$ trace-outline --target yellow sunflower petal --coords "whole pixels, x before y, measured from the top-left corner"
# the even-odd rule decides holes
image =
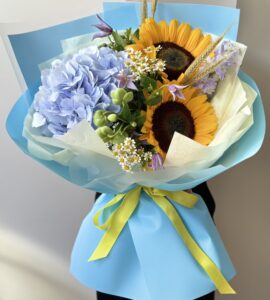
[[[206,105],[200,106],[199,105],[194,107],[192,111],[192,115],[194,119],[196,119],[203,115],[207,113],[211,113],[213,108],[212,107],[210,104],[208,106],[207,103],[204,104]]]
[[[177,37],[178,27],[178,21],[175,19],[171,21],[169,27],[169,41],[171,42],[175,42]]]
[[[140,134],[139,140],[142,141],[147,140],[148,136],[147,134],[142,134],[141,136]]]
[[[159,143],[158,142],[155,138],[153,132],[151,132],[149,136],[147,142],[148,140],[148,143],[154,146],[158,146]]]
[[[190,25],[189,24],[185,24],[183,23],[178,27],[177,38],[177,44],[182,47],[184,47],[186,44],[190,36],[192,30]]]
[[[215,114],[213,109],[213,111],[212,112],[199,117],[199,118],[195,120],[195,123],[199,123],[203,124],[204,122],[206,123],[215,122],[216,124],[217,118]]]
[[[191,33],[189,39],[186,44],[184,48],[190,52],[192,52],[198,45],[202,37],[202,33],[200,29],[194,29]]]
[[[160,42],[164,41],[168,41],[169,37],[169,29],[167,23],[163,20],[159,22],[158,27],[159,25],[160,38]]]
[[[146,47],[150,46],[154,44],[153,39],[152,33],[149,27],[148,22],[147,24],[146,22],[142,24],[140,28],[140,40],[145,46]]]
[[[213,139],[213,135],[209,134],[207,135],[195,136],[194,140],[201,144],[205,145],[209,145]]]
[[[194,123],[197,129],[200,130],[204,130],[206,129],[210,131],[208,132],[215,131],[217,127],[217,120],[215,115],[207,115],[207,114],[204,116],[202,116],[194,120]]]
[[[199,135],[203,135],[211,133],[216,131],[217,129],[216,123],[211,123],[207,124],[200,124],[200,127],[199,125],[197,129],[196,127],[196,130],[198,134]]]
[[[142,38],[141,39],[141,40],[145,46],[145,48],[146,48],[154,44],[152,38],[151,34],[149,32],[145,31],[143,34]]]
[[[145,30],[151,35],[153,43],[155,44],[159,42],[160,42],[159,30],[158,26],[154,20],[155,19],[151,18],[146,20],[146,26]]]
[[[183,93],[185,97],[185,104],[187,105],[189,102],[191,100],[195,97],[197,97],[198,90],[199,89],[197,89],[193,87],[189,87],[185,89],[184,88]],[[198,95],[199,98],[195,98],[195,105],[197,100],[198,101],[201,97],[203,99],[200,101],[205,102],[207,99],[208,98],[204,95],[200,95],[199,97]],[[192,110],[192,107],[191,108]]]
[[[193,90],[193,93],[192,98],[191,96],[188,100],[188,98],[186,98],[185,105],[191,110],[192,110],[197,107],[200,106],[202,106],[207,100],[207,96],[205,95],[193,96],[194,95],[196,91]],[[190,92],[191,94],[191,91]]]
[[[195,57],[197,57],[208,47],[212,40],[211,36],[209,35],[205,36],[204,36],[199,43],[196,48],[192,51],[192,55]]]

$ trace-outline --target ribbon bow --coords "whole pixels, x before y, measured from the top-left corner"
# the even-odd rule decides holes
[[[166,191],[153,188],[139,186],[124,194],[118,194],[94,215],[93,221],[96,227],[106,231],[95,250],[89,259],[89,261],[95,261],[107,257],[123,229],[139,204],[141,191],[144,191],[163,211],[168,217],[193,257],[206,273],[213,282],[218,290],[222,294],[235,294],[235,292],[230,285],[219,269],[215,264],[200,247],[190,234],[187,229],[180,215],[171,202],[172,201],[190,209],[194,207],[198,201],[197,196],[183,191]],[[106,221],[102,224],[99,223],[100,216],[108,209],[119,203],[120,204],[111,214]]]

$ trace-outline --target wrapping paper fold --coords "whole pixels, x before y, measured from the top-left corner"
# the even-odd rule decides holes
[[[129,190],[136,184],[153,187],[159,187],[160,184],[167,183],[168,186],[172,180],[176,183],[181,184],[185,182],[185,189],[192,188],[192,174],[198,172],[194,179],[201,178],[200,174],[208,169],[213,168],[213,164],[223,155],[225,151],[243,135],[253,125],[253,120],[252,107],[257,95],[256,91],[248,85],[242,82],[238,79],[232,79],[233,74],[229,74],[225,80],[221,84],[216,95],[212,101],[217,113],[222,115],[218,131],[215,138],[209,146],[204,146],[189,139],[182,135],[175,133],[164,164],[164,168],[154,172],[136,172],[132,174],[128,174],[121,169],[118,163],[87,121],[82,121],[66,134],[55,138],[49,138],[40,135],[39,130],[32,127],[32,113],[30,112],[25,120],[25,124],[23,134],[26,138],[28,142],[28,149],[32,156],[47,161],[53,161],[68,167],[70,176],[72,181],[86,188],[97,190],[96,187],[101,187],[97,191],[119,193]],[[232,155],[231,162],[236,158]]]

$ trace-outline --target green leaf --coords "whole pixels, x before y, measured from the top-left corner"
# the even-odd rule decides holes
[[[129,106],[125,103],[123,103],[123,106],[122,111],[120,115],[121,118],[123,119],[128,123],[130,123],[132,119],[131,110],[130,112]]]
[[[152,93],[150,97],[146,100],[146,104],[149,106],[153,106],[156,105],[162,101],[162,96],[159,92],[155,92],[153,93]]]
[[[129,41],[132,31],[131,27],[130,29],[129,27],[126,31],[126,34],[125,32],[127,40]]]
[[[146,91],[151,92],[156,89],[157,85],[157,81],[154,79],[147,76],[142,75],[140,80],[140,84],[142,88],[148,90]]]
[[[117,46],[119,46],[123,48],[124,49],[126,45],[126,44],[123,38],[119,35],[117,31],[113,31],[112,34],[114,40]]]
[[[129,135],[125,132],[117,134],[114,138],[109,141],[114,144],[119,144],[124,142],[124,141],[128,136]]]
[[[135,120],[135,121],[138,125],[138,127],[142,127],[145,122],[146,118],[147,117],[143,115],[139,115]]]
[[[139,38],[139,27],[133,34],[138,40]]]

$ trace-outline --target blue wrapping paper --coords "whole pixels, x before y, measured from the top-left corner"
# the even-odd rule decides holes
[[[84,284],[92,288],[108,293],[138,300],[162,300],[166,299],[175,300],[185,300],[192,299],[208,293],[215,289],[214,285],[187,250],[179,236],[168,219],[149,197],[143,193],[138,208],[124,229],[108,257],[102,260],[89,263],[87,260],[97,245],[103,233],[94,226],[92,219],[94,213],[112,199],[115,193],[120,192],[106,185],[90,184],[86,187],[106,194],[101,196],[90,213],[83,222],[74,246],[71,259],[71,271],[76,278]],[[32,156],[27,147],[27,141],[22,135],[24,119],[32,102],[34,93],[37,91],[40,74],[37,65],[61,53],[61,40],[88,33],[94,30],[89,26],[96,22],[95,17],[90,17],[30,33],[10,36],[11,43],[29,89],[23,94],[13,108],[7,120],[7,130],[13,140],[25,153],[33,158],[70,182],[84,186],[72,178],[69,168],[52,161],[44,161]],[[247,133],[224,154],[220,160],[211,167],[203,170],[196,177],[183,181],[176,180],[159,184],[158,188],[168,190],[181,190],[192,188],[205,181],[223,172],[255,154],[261,146],[265,132],[265,120],[261,97],[255,82],[241,71],[240,78],[254,88],[258,94],[257,98],[254,104],[254,124]],[[175,204],[175,206],[193,237],[217,265],[228,280],[234,276],[235,271],[214,224],[201,198],[197,205],[191,210]],[[158,9],[157,16],[168,20],[174,17],[180,18],[195,26],[199,26],[208,31],[219,34],[227,28],[229,22],[233,21],[233,29],[228,37],[236,40],[239,18],[239,11],[235,9],[195,5],[161,4]],[[104,16],[107,22],[119,29],[138,26],[138,6],[133,4],[115,4],[106,4]],[[115,9],[108,14],[108,9]],[[29,48],[36,49],[30,53]],[[223,10],[223,18],[220,17]]]
[[[115,195],[105,194],[100,197],[92,210],[83,222],[74,246],[71,259],[71,271],[80,282],[90,287],[106,293],[120,296],[136,300],[162,300],[166,299],[175,300],[191,300],[215,290],[214,285],[203,270],[199,266],[189,252],[168,218],[144,191],[141,195],[139,207],[124,229],[116,244],[107,258],[93,262],[87,262],[89,256],[95,249],[103,233],[94,226],[92,219],[95,213],[105,205]],[[179,205],[175,206],[193,237],[201,247],[222,271],[228,281],[235,275],[235,271],[215,226],[202,199],[200,199],[197,205],[192,209],[185,208]]]
[[[198,27],[202,29],[203,31],[213,33],[211,34],[219,35],[225,31],[231,25],[231,29],[226,33],[226,38],[236,41],[237,38],[240,15],[240,10],[235,8],[225,7],[220,6],[196,4],[162,3],[158,3],[155,19],[156,21],[164,20],[169,22],[174,19],[191,24],[194,28]],[[140,2],[130,4],[119,2],[104,2],[103,9],[104,7],[104,15],[105,19],[110,18],[112,9],[121,8],[125,9],[128,7],[134,11],[137,17],[137,20],[140,20]],[[122,28],[118,18],[114,18],[110,24],[117,29],[124,29]],[[135,23],[129,23],[128,27],[138,27],[139,23],[138,21]],[[151,11],[149,3],[149,14]]]
[[[185,300],[192,299],[208,293],[215,289],[210,279],[200,268],[188,252],[183,244],[181,239],[167,218],[148,196],[142,194],[139,206],[118,239],[109,256],[101,261],[91,262],[87,261],[104,233],[93,225],[92,216],[115,195],[103,189],[101,190],[108,193],[100,198],[83,222],[74,246],[71,258],[71,272],[82,283],[90,287],[110,294],[119,295],[137,300],[151,299],[164,300],[165,294],[173,300],[181,299]],[[216,165],[204,171],[205,176],[183,183],[172,182],[163,184],[160,188],[179,190],[198,185],[202,182],[211,178],[256,153],[261,146],[265,130],[265,121],[262,101],[257,87],[253,80],[241,72],[240,78],[254,88],[258,93],[254,106],[254,124],[244,137],[229,149]],[[190,232],[198,243],[214,261],[228,280],[234,276],[235,271],[213,222],[204,203],[201,199],[192,211],[179,205],[175,205]],[[26,140],[22,135],[23,121],[27,113],[32,98],[31,91],[27,91],[18,101],[11,111],[7,121],[7,131],[19,147],[28,155],[32,157],[28,150]],[[61,176],[74,183],[70,175],[68,168],[51,161],[47,162],[33,157],[35,159]],[[226,165],[226,160],[230,160],[230,165]]]

